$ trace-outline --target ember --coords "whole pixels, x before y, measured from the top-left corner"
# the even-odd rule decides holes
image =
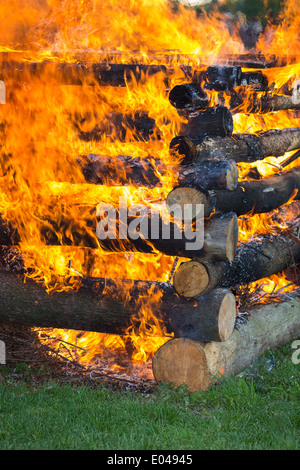
[[[196,15],[195,11],[180,4],[175,12],[167,0],[50,1],[5,1],[0,4],[0,14],[7,19],[5,27],[1,26],[0,63],[0,230],[1,258],[0,323],[38,328],[41,343],[56,345],[60,341],[75,346],[77,363],[98,365],[105,359],[111,373],[135,369],[153,380],[152,359],[156,381],[173,379],[164,369],[164,360],[183,361],[177,354],[190,354],[204,368],[206,350],[216,347],[222,359],[236,343],[240,348],[242,339],[236,337],[239,315],[247,305],[265,304],[280,299],[298,308],[299,280],[289,274],[300,262],[299,220],[300,216],[299,39],[300,14],[297,1],[287,0],[278,25],[269,25],[259,37],[254,51],[248,52],[237,29],[230,32],[221,13]],[[288,316],[290,336],[274,334],[272,345],[294,338],[300,333],[298,316]],[[249,363],[246,359],[232,366],[224,365],[220,358],[219,370],[224,377]],[[126,237],[122,236],[122,208],[119,201],[126,201]],[[202,246],[195,247],[200,221],[204,232]],[[210,382],[206,373],[196,386],[206,388]],[[112,229],[107,216],[111,207],[114,216]],[[292,298],[280,297],[290,292]]]

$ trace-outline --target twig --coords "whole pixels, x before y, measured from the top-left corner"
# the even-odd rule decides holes
[[[300,156],[300,150],[297,150],[292,156],[288,157],[285,161],[281,163],[281,167],[283,167],[283,168],[287,166],[291,163],[298,159]]]

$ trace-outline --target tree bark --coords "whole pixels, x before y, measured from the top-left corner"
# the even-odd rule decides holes
[[[102,223],[96,216],[89,219],[76,220],[74,225],[74,215],[63,212],[59,221],[46,220],[41,226],[41,241],[47,245],[80,246],[90,248],[100,248],[105,251],[112,252],[134,252],[151,253],[160,252],[170,256],[178,256],[188,258],[198,257],[207,259],[211,258],[226,260],[232,260],[236,253],[238,237],[238,223],[236,215],[231,212],[222,216],[212,216],[208,221],[200,220],[196,224],[196,229],[194,233],[192,225],[188,227],[174,221],[170,218],[165,219],[157,212],[148,212],[135,217],[127,212],[122,215],[116,212],[116,227],[112,219],[113,226],[106,229],[106,220]],[[0,245],[17,245],[21,242],[17,230],[5,223],[0,216]],[[101,233],[105,238],[101,240]]]
[[[150,306],[156,322],[160,322],[168,334],[172,333],[177,337],[183,336],[205,341],[209,340],[220,341],[226,340],[232,333],[236,316],[236,304],[234,295],[226,290],[218,290],[207,297],[210,307],[200,301],[198,305],[177,296],[171,284],[149,281],[116,280],[92,278],[81,279],[79,285],[67,291],[47,293],[43,285],[28,279],[24,283],[24,277],[6,270],[0,266],[0,281],[2,287],[0,293],[0,322],[6,324],[24,325],[34,327],[48,327],[98,332],[123,335],[130,325],[138,327],[142,317],[139,313],[139,309],[145,304]],[[151,298],[158,293],[157,302],[151,302]]]
[[[234,161],[226,160],[208,160],[203,162],[199,165],[192,165],[182,166],[178,176],[178,184],[192,187],[204,188],[207,190],[218,189],[226,189],[232,191],[238,186],[238,169],[236,164]]]
[[[130,156],[123,155],[119,155],[112,157],[103,155],[89,154],[80,156],[77,161],[81,168],[86,181],[92,184],[111,186],[116,186],[133,185],[149,187],[153,188],[161,185],[160,175],[166,173],[167,169],[165,164],[159,160],[134,158]]]
[[[208,389],[223,378],[236,375],[242,372],[263,354],[267,350],[280,347],[292,340],[298,339],[300,335],[300,299],[299,294],[291,300],[278,302],[256,307],[250,310],[247,322],[246,322],[233,332],[227,341],[221,343],[213,342],[200,342],[185,338],[178,338],[170,340],[157,350],[153,358],[153,370],[154,376],[158,383],[173,383],[176,387],[186,385],[191,392]]]
[[[122,155],[118,155],[114,157],[91,154],[84,156],[80,156],[77,160],[88,183],[110,186],[117,186],[134,185],[154,188],[162,185],[161,177],[167,176],[172,171],[177,178],[178,184],[192,185],[205,191],[213,189],[228,189],[232,190],[237,187],[238,179],[238,170],[235,162],[221,161],[204,161],[199,165],[195,165],[185,166],[177,165],[173,167],[167,166],[163,161],[151,159],[143,159]]]
[[[239,246],[233,262],[215,262],[195,260],[185,262],[180,265],[174,275],[173,280],[174,287],[177,293],[187,298],[196,298],[209,292],[216,288],[233,288],[237,286],[241,286],[270,276],[281,272],[300,262],[300,245],[299,240],[281,235],[271,236],[265,235],[259,239]]]
[[[284,110],[300,109],[300,101],[293,96],[287,95],[279,95],[267,93],[254,93],[251,95],[243,95],[243,93],[236,93],[231,96],[230,101],[230,108],[234,114],[239,112],[248,113],[264,114],[277,111]],[[221,97],[220,104],[222,104],[223,100]]]
[[[214,191],[210,191],[206,194],[195,188],[182,187],[173,189],[168,195],[166,201],[167,207],[171,207],[176,203],[182,207],[189,204],[191,208],[201,202],[204,206],[204,211],[206,218],[215,210],[222,213],[232,211],[239,216],[250,213],[252,214],[265,213],[277,209],[288,202],[292,198],[297,201],[300,197],[300,166],[289,171],[279,173],[273,176],[256,181],[243,181],[238,184],[237,188],[232,191],[218,190]],[[195,213],[192,209],[191,214]]]
[[[230,89],[230,90],[216,92],[218,96],[214,96],[214,107],[216,99],[219,107],[227,106],[232,114],[243,113],[250,113],[263,114],[283,110],[287,110],[300,109],[300,105],[299,100],[295,99],[292,95],[271,94],[270,92],[259,92],[254,91],[250,94],[248,90],[246,95],[240,88],[238,91]],[[203,111],[210,108],[212,100],[207,92],[201,88],[199,84],[191,83],[183,83],[174,87],[169,94],[169,101],[174,107],[186,113],[195,113],[201,110]]]
[[[259,69],[279,67],[283,67],[287,65],[287,63],[296,63],[296,57],[292,56],[288,57],[287,56],[283,57],[272,55],[264,56],[263,54],[255,52],[256,53],[234,54],[226,54],[219,59],[219,63],[222,63],[223,59],[225,65],[240,66],[244,68],[250,68]]]
[[[192,83],[185,84],[177,85],[173,87],[169,93],[169,100],[172,105],[173,106],[178,109],[191,110],[191,111],[204,110],[209,107],[210,101],[208,95],[200,88]]]
[[[274,129],[258,134],[233,134],[232,137],[225,137],[203,138],[202,135],[197,136],[193,135],[179,136],[173,138],[170,144],[170,149],[172,153],[178,154],[181,159],[181,164],[199,163],[209,159],[229,159],[237,163],[242,162],[253,162],[264,159],[269,156],[276,157],[282,156],[287,152],[300,148],[300,128],[287,128],[285,129]]]
[[[201,86],[203,79],[205,80],[204,88],[209,90],[224,91],[230,91],[236,87],[254,85],[256,89],[263,90],[267,88],[268,84],[267,78],[262,73],[260,70],[252,72],[242,72],[241,66],[230,66],[218,65],[216,66],[209,66],[204,73],[204,77],[202,77],[202,73],[198,74],[196,73],[193,78],[193,83],[196,85]]]
[[[232,116],[228,108],[223,106],[215,107],[208,108],[204,111],[198,111],[194,114],[190,114],[186,123],[181,124],[180,134],[183,135],[213,136],[225,137],[226,136],[231,136],[233,131],[233,121]]]

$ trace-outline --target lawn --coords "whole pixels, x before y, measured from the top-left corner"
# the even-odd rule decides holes
[[[238,377],[224,379],[208,391],[191,393],[183,387],[175,389],[167,383],[143,393],[109,386],[104,382],[97,381],[90,384],[78,385],[50,380],[43,381],[37,385],[31,381],[32,371],[25,363],[13,369],[6,366],[0,367],[0,449],[53,450],[179,450],[273,450],[295,450],[299,448],[299,400],[300,396],[299,375],[300,365],[294,364],[291,359],[293,351],[289,344],[275,351],[269,351]]]

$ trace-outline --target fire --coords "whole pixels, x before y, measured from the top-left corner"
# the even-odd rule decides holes
[[[132,203],[154,204],[163,202],[177,179],[171,170],[167,175],[158,175],[162,185],[154,189],[131,186],[110,187],[87,184],[76,162],[79,155],[97,154],[115,156],[119,154],[142,158],[150,156],[161,160],[170,168],[176,162],[169,152],[169,142],[177,133],[183,120],[168,100],[168,92],[173,86],[186,80],[184,66],[190,65],[199,70],[206,65],[217,63],[228,54],[240,54],[246,52],[236,30],[229,32],[225,19],[220,13],[196,15],[195,11],[180,4],[174,9],[167,0],[90,0],[86,1],[60,0],[3,0],[0,5],[0,16],[6,20],[0,26],[0,67],[13,61],[24,65],[47,64],[39,77],[29,67],[18,83],[10,73],[5,80],[7,93],[5,105],[0,105],[0,141],[1,145],[0,170],[0,214],[4,221],[9,222],[18,230],[22,252],[28,276],[43,284],[48,291],[65,289],[65,278],[74,278],[74,287],[78,281],[78,275],[113,278],[142,279],[165,282],[169,280],[176,259],[158,253],[107,253],[100,249],[92,249],[81,246],[47,246],[41,231],[51,221],[60,222],[65,215],[64,231],[72,238],[75,226],[84,232],[82,218],[100,203],[116,203],[121,195]],[[131,359],[137,363],[145,363],[157,348],[170,338],[163,325],[156,321],[153,313],[160,301],[150,294],[136,315],[141,320],[139,331],[128,328],[123,337],[93,333],[54,330],[53,335],[77,346],[79,361],[88,362],[108,348],[115,351],[131,350]],[[269,82],[273,84],[273,91],[280,94],[286,84],[291,85],[300,75],[300,66],[294,59],[299,56],[299,1],[288,0],[285,6],[282,22],[278,27],[270,24],[258,42],[258,51],[278,56],[288,63],[285,67],[264,70]],[[128,80],[125,87],[101,86],[91,75],[81,86],[61,84],[52,72],[58,64],[95,63],[99,62],[149,64],[168,64],[173,70],[166,87],[164,72],[143,76],[141,80]],[[248,99],[252,98],[250,90],[242,113],[234,115],[234,132],[252,132],[298,126],[299,118],[291,111],[281,111],[264,115],[246,114]],[[286,221],[295,216],[287,207],[288,214],[279,223],[274,221],[271,214],[240,219],[240,241],[245,242],[253,236],[288,227]],[[140,139],[135,125],[121,126],[121,137],[114,120],[117,115],[132,119],[138,113],[144,113],[156,123],[148,141]],[[270,157],[256,164],[261,176],[275,174],[288,154],[279,159]],[[84,139],[81,135],[93,133],[98,126],[99,131],[95,140]],[[239,169],[242,179],[253,165],[241,165]],[[58,241],[62,241],[62,233],[52,228]],[[112,127],[103,128],[103,123],[112,121]]]

